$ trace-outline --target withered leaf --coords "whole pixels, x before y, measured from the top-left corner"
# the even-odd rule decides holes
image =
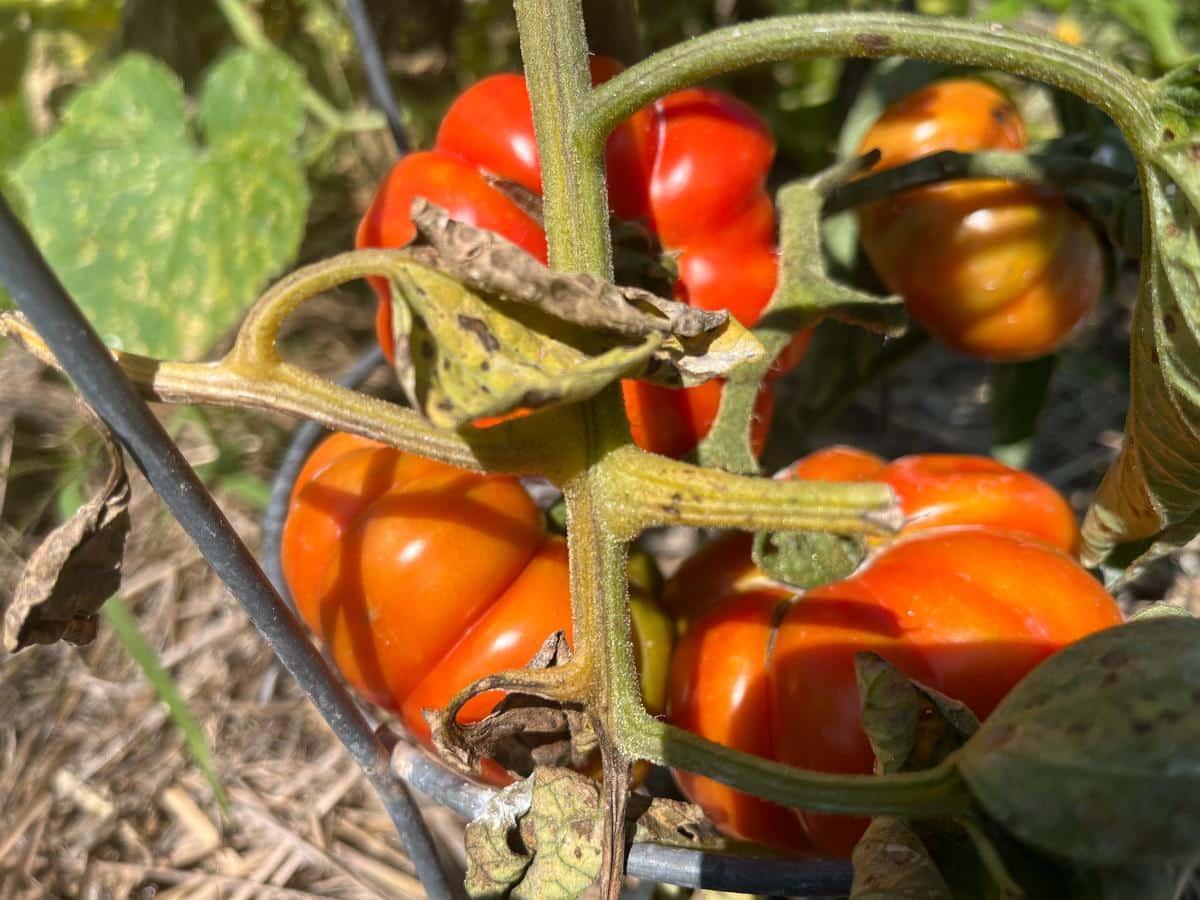
[[[17,584],[12,602],[4,612],[2,638],[4,647],[10,654],[35,644],[50,644],[62,639],[79,646],[91,642],[96,636],[100,606],[119,589],[125,541],[130,525],[128,510],[130,488],[121,451],[106,427],[92,417],[103,441],[110,468],[103,487],[65,523],[50,533],[30,557]]]
[[[450,219],[444,211],[418,197],[412,209],[422,243],[405,252],[390,275],[397,374],[412,404],[438,426],[457,428],[480,418],[499,416],[519,408],[530,410],[586,399],[620,378],[635,377],[670,386],[693,386],[760,359],[764,351],[756,338],[723,312],[704,311],[637,288],[616,286],[589,275],[554,272],[505,238]]]
[[[583,774],[562,768],[539,767],[532,775],[497,792],[482,814],[466,827],[465,845],[468,861],[466,887],[470,897],[571,898],[579,896],[599,876],[602,854],[603,815],[599,784]],[[674,843],[708,847],[719,844],[698,808],[686,803],[656,799],[630,806],[635,840],[670,838]]]
[[[453,740],[448,734],[438,711],[426,711],[426,718],[431,727],[435,749],[460,768],[473,773],[482,759],[492,759],[511,772],[526,777],[538,766],[559,766],[580,769],[594,759],[598,746],[598,737],[581,705],[554,701],[526,694],[513,692],[506,695],[490,714],[478,722],[455,730]],[[557,631],[549,637],[527,667],[531,669],[547,669],[565,664],[570,659],[570,649],[563,631]]]
[[[651,333],[670,334],[688,338],[717,329],[729,319],[728,312],[702,310],[677,301],[665,299],[639,288],[614,285],[588,274],[555,272],[500,235],[450,219],[446,211],[419,197],[414,199],[411,214],[420,238],[437,252],[440,268],[474,290],[512,302],[534,305],[555,317],[574,324],[639,338]]]
[[[412,315],[394,315],[397,372],[412,404],[438,427],[459,428],[481,417],[502,415],[518,408],[536,409],[589,398],[617,379],[634,375],[643,369],[663,337],[652,333],[633,346],[620,344],[592,353],[585,336],[561,339],[561,326],[551,322],[526,323],[530,311],[490,302],[449,276],[415,265],[397,273],[391,282],[395,308],[407,305]]]

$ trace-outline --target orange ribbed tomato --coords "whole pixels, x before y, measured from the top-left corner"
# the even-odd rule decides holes
[[[428,744],[429,730],[421,710],[444,707],[459,691],[486,675],[527,665],[553,631],[563,630],[571,638],[570,585],[566,541],[545,532],[541,512],[515,477],[482,475],[413,456],[364,438],[338,432],[318,446],[297,477],[282,538],[282,569],[300,615],[326,645],[336,666],[349,683],[379,705],[400,714],[414,737]],[[635,584],[631,595],[635,640],[648,709],[662,711],[673,627],[649,595],[649,586]],[[502,695],[493,692],[472,698],[460,713],[460,722],[478,721],[492,710]],[[494,767],[484,771],[493,781],[501,778]]]
[[[963,353],[994,360],[1021,360],[1054,351],[1095,304],[1103,284],[1103,253],[1092,229],[1053,186],[989,179],[955,180],[902,192],[860,210],[861,239],[870,261],[886,287],[903,297],[911,314],[937,338]],[[1015,108],[995,89],[976,81],[957,79],[933,83],[891,104],[862,140],[860,153],[877,148],[883,153],[877,172],[940,151],[1020,150],[1026,144],[1024,126]]]
[[[845,580],[799,593],[769,578],[749,561],[749,535],[732,535],[707,545],[672,578],[663,597],[668,609],[692,619],[671,663],[669,720],[717,742],[789,764],[829,772],[870,773],[874,759],[861,725],[853,656],[861,650],[875,651],[912,677],[968,704],[983,718],[1026,673],[1060,647],[1122,620],[1114,600],[1067,552],[1076,545],[1075,523],[1067,505],[1048,485],[989,460],[952,456],[913,456],[890,463],[850,448],[834,448],[798,462],[789,472],[795,477],[885,481],[897,489],[908,523],[895,540],[875,549],[864,566]],[[680,787],[729,834],[788,849],[847,855],[866,824],[862,819],[789,811],[692,773],[678,772]]]

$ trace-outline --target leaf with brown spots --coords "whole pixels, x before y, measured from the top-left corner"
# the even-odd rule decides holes
[[[443,210],[418,197],[412,208],[422,242],[399,257],[391,278],[396,372],[412,404],[438,426],[456,428],[481,418],[584,400],[621,378],[636,377],[670,386],[693,386],[759,360],[764,352],[758,341],[726,313],[696,309],[636,288],[618,287],[589,275],[554,272],[502,237],[449,219]]]
[[[1060,651],[1035,669],[1011,692],[959,753],[958,768],[981,806],[1003,828],[1032,847],[1081,864],[1121,865],[1194,856],[1200,847],[1200,620],[1173,616],[1145,620],[1101,631]]]
[[[854,876],[850,900],[954,900],[949,887],[922,841],[904,820],[890,817],[877,817],[854,848],[852,858]]]
[[[1121,453],[1108,471],[1089,510],[1082,529],[1085,561],[1095,565],[1105,561],[1133,573],[1147,562],[1183,545],[1200,531],[1200,154],[1200,93],[1194,88],[1200,68],[1194,63],[1159,82],[1153,132],[1142,136],[1154,152],[1139,162],[1143,194],[1145,245],[1141,262],[1141,287],[1131,326],[1131,398]]]
[[[12,601],[4,613],[2,635],[4,648],[11,653],[36,644],[50,644],[62,639],[77,645],[89,643],[95,638],[100,607],[119,589],[124,547],[130,524],[128,509],[130,489],[120,448],[105,427],[88,412],[102,437],[110,468],[103,487],[66,522],[49,534],[29,559],[18,582]]]

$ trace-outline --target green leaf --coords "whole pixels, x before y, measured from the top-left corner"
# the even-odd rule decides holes
[[[1084,561],[1097,565],[1124,545],[1143,542],[1148,546],[1135,563],[1140,564],[1184,544],[1200,530],[1200,154],[1196,153],[1200,107],[1195,84],[1200,78],[1200,65],[1159,84],[1161,133],[1152,137],[1159,149],[1141,168],[1148,245],[1143,255],[1141,290],[1133,318],[1131,340],[1131,380],[1133,390],[1122,449],[1102,483],[1083,524]],[[1172,103],[1188,103],[1188,116],[1170,110]]]
[[[979,803],[1006,830],[1037,849],[1083,864],[1123,865],[1190,856],[1200,850],[1200,716],[1195,715],[1200,696],[1200,620],[1167,616],[1104,630],[1062,650],[1035,669],[1007,697],[960,752],[959,768]]]
[[[165,670],[152,646],[143,637],[132,614],[119,596],[113,596],[101,607],[104,618],[151,684],[159,698],[166,704],[171,720],[183,735],[188,751],[199,768],[223,811],[228,811],[228,800],[215,769],[214,757],[203,730],[188,706],[170,673]]]
[[[1077,871],[1073,886],[1072,897],[1078,900],[1175,900],[1180,897],[1190,881],[1195,865],[1194,858],[1167,861],[1114,866],[1096,867]]]
[[[102,79],[79,92],[67,106],[60,129],[31,151],[14,175],[32,233],[62,279],[108,344],[137,352],[188,358],[204,352],[238,317],[266,281],[295,257],[304,228],[309,193],[294,143],[303,123],[301,74],[284,57],[237,50],[211,69],[199,98],[197,124],[207,141],[199,146],[192,136],[184,93],[176,75],[146,56],[128,54]]]
[[[922,841],[904,820],[890,817],[879,817],[874,819],[854,849],[852,856],[854,878],[850,896],[851,900],[954,900],[949,887]]]
[[[861,722],[878,761],[877,770],[882,774],[916,771],[933,767],[941,762],[978,730],[979,723],[973,712],[964,704],[910,679],[900,670],[874,652],[860,652],[855,657],[856,675],[861,705]]]

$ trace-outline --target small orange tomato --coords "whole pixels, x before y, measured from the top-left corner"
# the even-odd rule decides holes
[[[902,192],[860,210],[861,239],[871,263],[887,287],[903,297],[912,316],[946,344],[967,354],[994,360],[1020,360],[1054,351],[1097,301],[1103,281],[1102,248],[1088,223],[1070,208],[1054,186],[987,179],[948,181]],[[882,153],[879,171],[940,151],[1017,150],[1025,147],[1025,129],[1016,110],[999,92],[980,82],[958,79],[933,83],[891,104],[862,140],[860,153],[877,147]]]

